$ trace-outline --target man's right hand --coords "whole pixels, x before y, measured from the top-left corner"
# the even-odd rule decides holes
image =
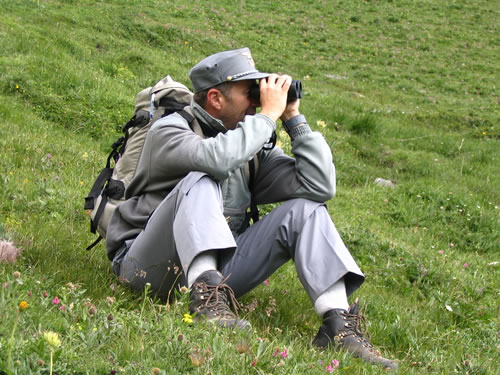
[[[268,78],[260,80],[260,97],[261,109],[260,113],[266,115],[275,121],[283,114],[287,104],[287,98],[288,92],[292,79],[290,76],[286,75],[271,74]]]

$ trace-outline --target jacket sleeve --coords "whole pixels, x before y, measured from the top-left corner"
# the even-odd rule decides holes
[[[259,159],[260,163],[254,190],[256,204],[261,204],[278,202],[292,198],[305,198],[320,202],[325,202],[334,197],[336,189],[335,169],[330,148],[321,133],[311,131],[307,124],[308,130],[292,139],[292,147],[291,151],[295,158],[289,157],[278,146],[266,153],[262,152]]]
[[[189,172],[194,171],[204,172],[220,182],[228,177],[232,172],[239,168],[261,149],[271,136],[277,124],[265,115],[246,116],[244,120],[237,125],[236,129],[227,131],[212,138],[203,138],[192,131],[186,121],[179,114],[174,114],[156,122],[148,133],[139,162],[136,175],[127,190],[127,196],[137,195],[144,192],[164,189],[166,180],[170,185],[174,185]]]

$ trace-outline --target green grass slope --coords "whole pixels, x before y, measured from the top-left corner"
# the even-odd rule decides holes
[[[317,351],[309,345],[320,323],[299,283],[292,264],[287,264],[265,284],[243,298],[244,313],[254,326],[253,332],[243,333],[187,324],[182,318],[187,311],[187,295],[179,295],[174,305],[131,293],[114,278],[102,244],[89,253],[84,248],[94,240],[82,205],[88,190],[105,161],[109,147],[132,114],[135,93],[169,74],[190,87],[187,71],[203,57],[222,50],[249,46],[260,71],[285,72],[303,81],[305,93],[301,108],[314,130],[322,132],[331,146],[337,170],[337,196],[327,204],[334,222],[368,279],[355,296],[362,300],[372,341],[389,357],[399,359],[404,374],[496,374],[500,360],[499,293],[500,287],[499,194],[500,180],[499,33],[500,5],[497,1],[312,1],[152,1],[0,0],[0,238],[9,239],[24,250],[16,265],[0,264],[0,374],[50,374],[51,366],[56,374],[319,374],[328,373],[333,358],[341,364],[332,371],[344,374],[373,374],[386,372],[335,350]],[[42,333],[46,331],[58,332],[63,343],[50,348]],[[377,177],[394,181],[394,189],[374,185]],[[280,133],[281,146],[289,151],[289,139]],[[25,311],[18,306],[23,300],[29,304]]]

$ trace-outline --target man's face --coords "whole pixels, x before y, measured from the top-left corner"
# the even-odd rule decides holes
[[[254,82],[253,80],[244,80],[235,82],[234,83],[231,88],[231,94],[229,97],[223,96],[222,107],[218,116],[226,128],[230,130],[235,129],[237,123],[243,120],[246,115],[256,115],[256,104],[251,101],[249,97],[250,88]]]

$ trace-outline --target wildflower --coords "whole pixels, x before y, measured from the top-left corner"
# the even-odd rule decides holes
[[[438,253],[442,255],[444,254],[444,250],[439,250]]]
[[[189,289],[185,286],[182,286],[180,289],[181,294],[185,294],[187,293]]]
[[[61,341],[59,336],[58,333],[51,331],[44,331],[43,336],[51,348],[52,350],[61,346]]]
[[[19,309],[22,311],[26,310],[28,307],[29,306],[27,302],[23,300],[23,302],[22,300],[19,304]]]
[[[182,319],[183,322],[188,324],[192,324],[193,323],[193,319],[192,315],[188,314],[190,313],[185,313]]]
[[[59,308],[59,310],[63,311],[64,309],[65,311],[65,306],[63,305],[62,304]]]
[[[84,152],[81,157],[83,157],[81,158],[85,160],[88,159],[88,155],[89,156],[87,152]]]
[[[334,369],[332,365],[330,363],[326,368],[326,369],[329,373],[333,373]]]
[[[111,306],[114,302],[115,304],[116,299],[115,297],[107,296],[106,299],[107,301]]]
[[[332,360],[332,365],[334,368],[338,368],[339,366],[339,361],[337,359],[333,359],[335,360]]]
[[[57,296],[52,300],[52,302],[53,304],[58,305],[60,304],[60,301]]]
[[[4,288],[7,289],[9,285],[8,282],[5,282],[4,284]]]
[[[469,266],[468,263],[464,263],[463,267],[466,268]]]
[[[236,351],[241,354],[248,352],[250,349],[250,347],[248,343],[246,342],[240,342],[235,345],[235,347]]]
[[[15,279],[19,279],[21,277],[21,273],[17,271],[16,270],[13,274],[13,276]]]
[[[317,124],[318,126],[322,128],[325,128],[327,125],[325,121],[319,120],[318,119]]]
[[[184,339],[184,335],[183,334],[179,334],[177,338],[179,342],[180,341],[183,341]]]
[[[49,153],[47,153],[46,157],[47,159],[51,159],[52,157],[53,156]]]
[[[88,309],[88,314],[90,315],[94,315],[97,311],[97,309],[95,305],[91,304],[89,304]]]
[[[265,279],[267,280],[264,280],[263,284],[266,286],[269,286],[270,282],[269,283],[269,279]]]
[[[256,358],[254,358],[251,363],[250,365],[251,367],[255,367],[258,361],[258,359]]]
[[[152,374],[155,375],[159,375],[161,372],[162,371],[158,368],[153,368],[152,370]]]
[[[42,294],[43,296],[43,297],[47,298],[48,297],[48,293],[45,291],[44,290]]]
[[[21,250],[13,245],[14,244],[8,241],[0,239],[0,263],[11,263],[11,264],[15,263],[17,258],[20,254]]]
[[[288,353],[288,349],[285,348],[280,354],[281,354],[281,357],[285,359],[286,357],[287,359]]]
[[[185,41],[184,44],[187,45],[190,43],[187,41]]]
[[[198,367],[202,365],[205,361],[205,357],[203,356],[199,353],[195,351],[196,352],[192,352],[189,354],[189,358],[190,358],[193,365],[193,366]]]

